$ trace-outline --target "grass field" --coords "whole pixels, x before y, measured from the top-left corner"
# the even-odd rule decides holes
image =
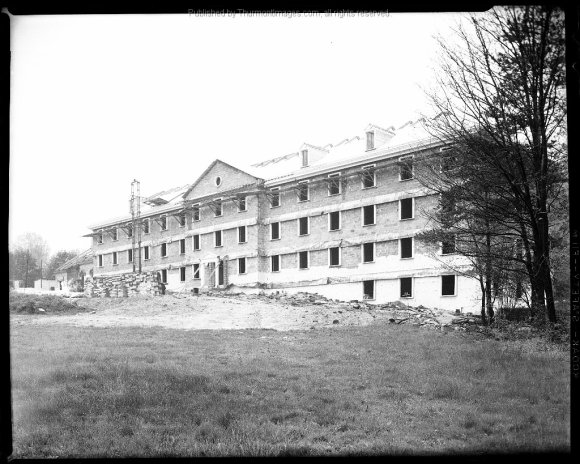
[[[274,455],[483,453],[538,451],[570,451],[568,352],[555,350],[530,352],[523,346],[507,346],[501,342],[414,327],[375,324],[367,327],[350,327],[302,332],[277,332],[269,330],[221,331],[187,331],[147,328],[84,328],[65,326],[21,326],[12,328],[11,343],[15,458],[70,457]]]

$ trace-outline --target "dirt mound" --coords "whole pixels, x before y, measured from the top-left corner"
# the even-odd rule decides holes
[[[9,299],[9,304],[10,312],[25,314],[54,313],[65,313],[72,312],[77,313],[86,309],[78,305],[77,301],[54,295],[31,295],[14,292],[10,292]]]

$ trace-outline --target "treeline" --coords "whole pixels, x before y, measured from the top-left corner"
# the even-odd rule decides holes
[[[77,250],[62,250],[50,256],[49,247],[45,239],[35,233],[27,233],[18,237],[14,244],[9,249],[9,279],[22,281],[22,285],[26,287],[33,287],[36,280],[43,279],[54,279],[56,269],[70,259],[80,254]]]

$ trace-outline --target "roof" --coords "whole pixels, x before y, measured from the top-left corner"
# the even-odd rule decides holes
[[[157,206],[169,203],[183,195],[183,192],[189,189],[191,184],[187,184],[187,185],[166,190],[159,192],[144,199],[142,203],[153,206]]]
[[[219,159],[216,159],[200,174],[195,182],[189,186],[189,187],[181,196],[184,200],[187,196],[204,177],[218,162],[223,164],[237,171],[242,171],[241,169],[233,166]],[[255,177],[252,173],[247,172],[245,173]]]
[[[265,179],[267,184],[277,180],[290,179],[302,175],[310,175],[327,168],[338,168],[351,162],[364,162],[366,158],[370,159],[380,154],[382,156],[413,148],[418,148],[422,145],[434,142],[433,138],[426,129],[424,117],[414,121],[410,121],[397,128],[391,127],[385,129],[370,123],[367,128],[376,128],[394,135],[373,150],[367,150],[365,138],[358,135],[344,139],[334,144],[325,145],[324,156],[310,163],[308,167],[303,167],[291,156],[278,157],[253,164],[250,172],[254,175]]]
[[[194,183],[184,186],[166,190],[150,196],[144,201],[152,207],[141,210],[141,218],[170,211],[182,207],[185,198],[208,172],[219,162],[234,169],[244,172],[260,180],[265,180],[267,186],[275,183],[288,181],[299,176],[308,176],[331,169],[340,169],[354,163],[364,163],[366,159],[371,160],[386,156],[394,156],[399,153],[406,152],[430,146],[439,142],[430,135],[426,128],[427,119],[421,118],[414,121],[409,121],[396,129],[392,126],[386,129],[370,123],[367,127],[376,128],[393,135],[373,150],[367,150],[366,141],[363,133],[343,139],[334,144],[330,143],[322,146],[317,146],[306,143],[302,145],[318,150],[323,155],[310,163],[308,167],[301,167],[298,151],[275,157],[247,166],[235,167],[223,161],[216,159],[200,174]],[[132,220],[129,216],[123,216],[98,223],[88,227],[92,230]],[[93,236],[92,232],[85,236]]]
[[[88,249],[67,261],[57,268],[54,272],[61,272],[66,270],[74,266],[84,264],[92,263],[93,256],[92,249]]]

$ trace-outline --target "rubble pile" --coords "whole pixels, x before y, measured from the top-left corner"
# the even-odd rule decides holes
[[[288,294],[284,292],[275,292],[267,294],[262,292],[256,294],[211,292],[210,296],[233,296],[239,299],[249,300],[256,299],[264,301],[273,300],[292,306],[311,306],[328,307],[330,314],[337,310],[339,314],[347,315],[349,311],[367,312],[373,317],[387,318],[390,323],[399,324],[410,324],[437,328],[448,327],[457,330],[465,330],[466,326],[480,324],[479,316],[475,316],[470,313],[463,314],[458,311],[454,313],[436,308],[428,308],[421,305],[414,307],[398,301],[381,304],[373,304],[365,301],[353,300],[346,302],[328,298],[316,293],[299,292],[295,294]],[[341,321],[336,320],[335,325]]]
[[[161,285],[157,280],[157,273],[152,271],[143,273],[128,273],[110,276],[94,277],[85,282],[85,296],[90,297],[129,297],[142,294],[157,295],[161,295]]]

